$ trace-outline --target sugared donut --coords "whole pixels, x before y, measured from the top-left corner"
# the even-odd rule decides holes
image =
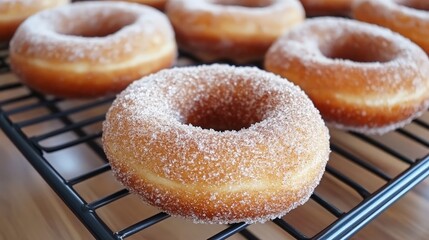
[[[45,9],[51,8],[65,4],[69,3],[69,0],[46,0],[42,1],[38,0],[0,0],[0,42],[10,40],[18,27],[24,20],[35,13]]]
[[[307,200],[322,176],[329,154],[329,135],[319,113],[307,96],[296,86],[275,75],[255,68],[214,65],[164,70],[135,82],[119,95],[108,112],[103,127],[103,146],[116,177],[132,192],[138,194],[147,202],[174,216],[180,216],[201,223],[263,222],[283,215]]]
[[[134,2],[147,5],[158,8],[159,9],[163,9],[167,1],[168,0],[121,0],[123,1]]]
[[[308,15],[312,16],[317,15],[347,15],[351,12],[352,5],[355,0],[300,0],[307,14]]]
[[[338,127],[370,134],[376,133],[381,134],[406,124],[426,110],[429,102],[429,60],[425,53],[416,45],[407,39],[384,28],[352,20],[325,17],[312,19],[294,29],[274,43],[266,55],[265,68],[286,78],[297,84],[308,94],[322,114],[324,120]]]
[[[364,1],[357,1],[353,8],[353,14],[356,19],[386,27],[410,39],[426,51],[426,53],[429,53],[429,5],[429,1],[415,0],[382,0],[372,1],[366,0]]]
[[[269,46],[281,35],[292,26],[303,21],[304,17],[304,11],[298,0],[172,0],[167,3],[166,11],[172,23],[176,33],[176,37],[179,46],[182,50],[191,54],[206,62],[211,62],[217,60],[229,60],[239,63],[254,61],[262,59]]]
[[[10,60],[13,71],[27,84],[38,91],[64,97],[93,97],[117,92],[124,89],[129,83],[146,75],[172,65],[176,57],[176,46],[174,38],[174,33],[168,20],[165,15],[153,8],[134,3],[116,2],[80,2],[39,13],[29,18],[20,26],[10,44]]]

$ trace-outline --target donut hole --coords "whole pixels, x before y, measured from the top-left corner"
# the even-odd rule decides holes
[[[319,45],[320,50],[325,57],[332,59],[338,59],[349,60],[355,62],[366,63],[379,62],[381,63],[391,61],[394,57],[394,53],[392,44],[386,40],[380,38],[376,38],[365,34],[347,34],[349,35],[344,35],[326,42]]]
[[[274,2],[274,0],[215,0],[211,1],[211,2],[218,5],[231,6],[238,6],[252,8],[256,8],[267,7],[273,4]]]
[[[258,108],[261,106],[239,106],[243,104],[238,104],[233,102],[219,106],[210,107],[211,103],[209,103],[216,100],[212,99],[207,99],[207,101],[203,101],[196,105],[193,109],[186,117],[185,123],[200,127],[204,129],[212,129],[216,131],[237,131],[248,128],[253,124],[257,123],[263,120],[262,114],[258,114]]]
[[[396,3],[403,6],[410,8],[417,9],[415,10],[429,11],[429,1],[415,0],[396,0]]]
[[[198,98],[186,112],[182,114],[185,122],[184,123],[200,127],[204,129],[211,129],[222,132],[223,131],[236,131],[248,128],[253,124],[263,121],[268,110],[267,104],[268,96],[266,95],[259,96],[251,91],[228,92],[223,89],[218,89],[202,98]],[[219,92],[224,92],[226,95],[219,96]]]
[[[95,12],[94,15],[83,15],[71,20],[65,19],[58,25],[62,25],[56,29],[58,33],[65,35],[84,37],[90,38],[95,37],[105,37],[109,35],[113,34],[119,31],[125,27],[132,24],[136,21],[137,17],[133,15],[119,12],[115,13],[112,12],[108,14],[99,13]]]

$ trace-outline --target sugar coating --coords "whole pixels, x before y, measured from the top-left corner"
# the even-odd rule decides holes
[[[189,13],[187,17],[183,20],[183,24],[186,26],[198,27],[191,24],[200,23],[202,29],[194,30],[195,31],[204,31],[203,27],[212,26],[218,28],[223,27],[214,25],[223,22],[216,18],[224,18],[226,22],[230,25],[230,30],[243,31],[242,29],[236,27],[235,25],[242,25],[243,28],[249,28],[246,25],[254,24],[259,32],[270,31],[267,26],[258,24],[256,20],[265,20],[265,22],[269,22],[272,28],[279,28],[278,27],[279,24],[272,23],[267,19],[262,19],[268,16],[281,16],[277,21],[284,22],[283,25],[291,25],[297,18],[301,18],[305,15],[303,7],[298,0],[274,0],[260,1],[268,4],[260,7],[245,7],[246,1],[234,0],[221,0],[217,1],[207,0],[178,0],[168,2],[167,7],[167,12],[180,12]],[[247,22],[242,22],[244,18]],[[210,31],[210,29],[206,29],[206,31]],[[213,19],[208,19],[213,16]],[[274,29],[272,31],[278,31]]]
[[[206,223],[261,222],[281,216],[306,201],[320,180],[329,155],[329,134],[317,110],[309,99],[300,89],[284,79],[256,68],[221,65],[211,65],[164,70],[135,82],[119,95],[108,112],[103,127],[103,145],[115,175],[125,186],[151,204],[170,214]],[[218,131],[191,124],[188,119],[208,118],[221,112],[224,118],[251,123],[250,126],[235,130]]]
[[[379,11],[376,13],[382,15],[393,21],[396,20],[397,15],[394,13],[400,13],[405,15],[414,17],[418,18],[423,21],[429,21],[429,15],[427,11],[422,10],[410,7],[405,4],[410,3],[416,2],[415,3],[422,6],[428,6],[428,4],[423,1],[419,2],[420,1],[400,0],[359,0],[354,3],[355,7],[356,6],[365,2],[371,2],[371,4],[374,4],[379,7],[383,8],[383,11]],[[412,21],[401,21],[401,25],[402,24],[412,23]],[[411,27],[418,27],[420,26],[414,25]]]
[[[355,18],[361,21],[367,22],[385,27],[397,32],[413,41],[423,49],[427,53],[429,53],[429,43],[427,40],[429,35],[427,31],[429,24],[429,1],[407,0],[390,0],[376,1],[362,0],[355,3],[353,11],[354,18]],[[378,11],[378,9],[382,9],[382,11]]]
[[[4,5],[3,4],[7,6],[19,5],[23,4],[21,5],[26,5],[35,4],[36,1],[34,0],[1,0],[0,3],[0,5]]]
[[[409,70],[413,71],[419,68],[418,63],[421,59],[413,60],[416,54],[421,55],[421,50],[408,39],[387,29],[370,24],[341,18],[325,17],[321,17],[308,20],[303,24],[296,27],[277,41],[270,51],[273,53],[278,52],[276,56],[280,62],[283,53],[287,53],[295,56],[301,55],[302,61],[307,62],[304,64],[311,64],[315,62],[326,65],[330,64],[339,65],[345,65],[350,68],[356,68],[369,70],[374,69],[387,72],[394,68],[401,66],[406,65]],[[321,49],[324,47],[331,48],[345,37],[345,36],[356,35],[367,36],[373,39],[379,40],[378,46],[383,49],[381,54],[385,54],[392,59],[385,62],[361,62],[353,61],[348,59],[332,58],[326,57],[322,50],[329,51],[329,49]],[[380,80],[396,84],[401,81],[400,77],[392,79],[388,77]]]
[[[331,125],[350,130],[371,134],[375,133],[382,134],[404,125],[423,113],[428,108],[429,70],[429,62],[425,53],[416,45],[402,36],[387,29],[370,24],[345,19],[328,17],[322,17],[309,20],[287,33],[273,45],[267,54],[265,64],[277,66],[285,72],[292,71],[297,68],[291,63],[298,62],[303,68],[302,78],[290,79],[301,86],[306,91],[312,91],[316,94],[318,85],[320,91],[329,91],[332,98],[338,95],[340,100],[358,106],[352,111],[358,116],[365,116],[369,107],[385,105],[385,111],[389,111],[392,106],[407,104],[414,109],[414,113],[408,115],[406,119],[399,119],[384,126],[371,126],[371,119],[366,126],[353,126],[342,123],[340,119],[326,119]],[[361,51],[378,56],[371,61],[363,62],[328,56],[343,44],[356,45],[363,39],[368,39],[365,47]],[[331,108],[331,113],[338,112],[343,115],[351,114],[337,108]],[[324,101],[329,104],[330,99],[313,99],[317,105]],[[379,117],[383,114],[383,110],[379,110]]]
[[[318,69],[310,66],[314,65],[323,67],[328,65],[336,67],[346,67],[353,71],[357,70],[365,72],[378,71],[386,74],[379,74],[383,77],[376,79],[367,79],[373,83],[362,86],[356,85],[356,87],[363,87],[372,92],[382,93],[387,91],[392,88],[398,90],[407,85],[404,84],[405,76],[413,75],[420,68],[419,64],[428,60],[419,48],[409,40],[387,29],[370,24],[338,18],[322,17],[310,20],[307,20],[305,24],[297,27],[281,38],[274,44],[270,50],[271,57],[276,58],[272,61],[280,62],[284,62],[285,55],[299,57],[301,61],[313,71],[318,74]],[[328,52],[331,47],[340,42],[343,37],[353,35],[354,34],[365,36],[374,39],[378,39],[379,48],[381,49],[381,54],[388,55],[389,60],[385,62],[359,62],[346,59],[334,58],[330,58],[324,55],[322,47],[326,46]],[[409,79],[416,88],[421,86],[422,80],[418,77]],[[341,86],[342,81],[332,81],[331,84],[335,87]],[[397,72],[397,76],[391,77],[389,72]],[[320,33],[325,31],[325,35]]]
[[[19,24],[23,21],[28,17],[42,10],[50,8],[58,7],[58,6],[66,4],[70,2],[70,0],[0,0],[0,21],[3,27],[6,26],[12,27],[12,24],[15,31]],[[6,29],[2,29],[3,32]],[[13,36],[11,34],[10,38]]]
[[[305,17],[304,11],[298,0],[263,0],[255,1],[231,0],[208,1],[206,0],[177,0],[175,1],[169,1],[166,7],[166,11],[175,29],[178,44],[183,51],[193,55],[204,62],[214,62],[220,60],[228,60],[240,64],[257,61],[261,60],[272,42],[285,32],[292,26],[302,22]]]
[[[41,12],[30,17],[20,26],[11,42],[10,51],[30,57],[38,57],[72,63],[82,61],[90,61],[96,63],[108,63],[118,58],[131,55],[134,51],[150,52],[154,45],[162,45],[175,38],[173,31],[166,16],[157,10],[140,4],[121,2],[104,2],[80,2]],[[72,33],[82,28],[98,29],[114,22],[108,20],[114,18],[117,23],[122,21],[125,25],[117,31],[107,36],[95,37],[76,36]],[[145,36],[145,41],[141,40],[136,44],[126,40],[140,35]]]
[[[175,2],[181,2],[182,7],[188,10],[193,11],[204,11],[216,13],[229,12],[232,14],[242,13],[244,11],[251,14],[265,14],[274,10],[282,10],[286,6],[292,9],[296,9],[296,6],[300,6],[299,1],[295,0],[271,0],[259,1],[261,6],[255,7],[246,7],[246,1],[234,0],[216,0],[218,1],[210,0],[199,0],[195,1],[189,0],[179,0]]]

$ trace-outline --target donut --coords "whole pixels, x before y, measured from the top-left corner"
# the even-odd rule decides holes
[[[320,111],[324,120],[333,126],[344,129],[369,134],[382,134],[407,124],[414,118],[420,115],[427,109],[429,101],[429,60],[425,53],[416,45],[407,39],[382,27],[352,20],[328,17],[321,17],[312,19],[295,28],[275,42],[267,53],[264,64],[266,70],[279,74],[300,86],[309,96]]]
[[[139,195],[144,201],[172,215],[192,220],[196,223],[207,223],[262,222],[282,216],[308,199],[322,176],[330,153],[328,131],[318,111],[306,95],[296,86],[278,76],[253,67],[238,67],[216,64],[163,70],[133,83],[116,98],[108,112],[103,127],[102,144],[116,178],[132,192]]]
[[[45,9],[56,7],[62,5],[69,3],[69,0],[46,0],[42,1],[38,0],[0,0],[0,42],[7,41],[11,39],[14,33],[20,24],[27,18],[35,13]]]
[[[177,49],[172,28],[167,17],[156,9],[135,3],[117,2],[79,2],[39,13],[27,19],[18,29],[10,44],[10,62],[12,69],[23,82],[37,91],[62,97],[78,98],[95,97],[116,93],[122,90],[133,81],[143,76],[171,66],[175,61],[177,54]]]
[[[174,0],[167,3],[166,8],[166,12],[175,30],[176,35],[176,39],[181,50],[192,55],[205,62],[211,62],[221,60],[231,61],[237,63],[243,63],[261,60],[271,44],[281,35],[291,27],[303,21],[305,15],[302,7],[298,0],[201,0]]]
[[[124,1],[133,2],[148,5],[159,9],[163,9],[167,1],[168,0],[121,0]]]
[[[358,1],[353,8],[353,16],[358,20],[382,26],[390,29],[410,39],[426,51],[426,53],[429,53],[429,31],[428,33],[429,25],[429,1],[411,0],[385,0],[381,1]]]
[[[321,15],[348,15],[351,11],[352,5],[355,0],[300,0],[305,10],[306,14],[310,16]]]

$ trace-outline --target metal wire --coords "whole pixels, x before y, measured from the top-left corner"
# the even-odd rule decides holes
[[[101,239],[124,239],[158,223],[168,218],[168,214],[160,213],[127,227],[121,231],[113,232],[97,214],[96,210],[104,207],[128,195],[128,191],[124,189],[109,194],[90,203],[86,203],[79,194],[72,187],[111,170],[108,163],[67,180],[44,158],[44,154],[59,151],[80,144],[85,144],[103,160],[107,162],[103,150],[96,141],[100,138],[102,132],[88,133],[82,129],[92,124],[97,124],[104,120],[104,114],[77,121],[72,120],[71,115],[93,109],[111,103],[113,97],[86,102],[65,110],[58,106],[67,100],[55,98],[48,98],[36,92],[29,91],[20,96],[14,96],[7,99],[0,99],[0,125],[4,131],[28,160],[79,218],[95,237]],[[399,160],[408,163],[411,167],[399,176],[391,176],[362,158],[336,144],[331,145],[332,150],[341,156],[345,161],[349,161],[376,176],[386,181],[385,185],[376,192],[371,193],[358,183],[330,165],[326,172],[356,191],[364,199],[357,206],[348,212],[343,212],[332,203],[315,193],[311,197],[316,203],[338,219],[314,236],[310,237],[306,236],[299,230],[282,219],[272,220],[276,225],[297,239],[322,239],[337,236],[348,236],[356,231],[369,221],[429,174],[429,162],[427,158],[417,161],[368,136],[353,133],[354,136],[393,156]],[[242,223],[237,223],[214,235],[209,239],[225,239],[236,234],[240,233],[244,238],[254,240],[259,238],[247,228],[250,224]],[[22,130],[23,128],[52,120],[61,121],[65,126],[34,136],[27,136]],[[2,73],[9,73],[10,69],[4,56],[0,55],[0,92],[5,92],[23,88],[27,90],[20,82],[13,82],[1,83]],[[49,112],[45,115],[14,122],[10,116],[35,109],[43,109]],[[76,138],[53,146],[44,146],[42,141],[66,133],[75,134]],[[399,129],[398,133],[428,148],[428,141],[405,129]],[[429,130],[429,124],[421,120],[417,120],[413,123]],[[4,111],[3,107],[15,103],[21,103],[16,107]]]

